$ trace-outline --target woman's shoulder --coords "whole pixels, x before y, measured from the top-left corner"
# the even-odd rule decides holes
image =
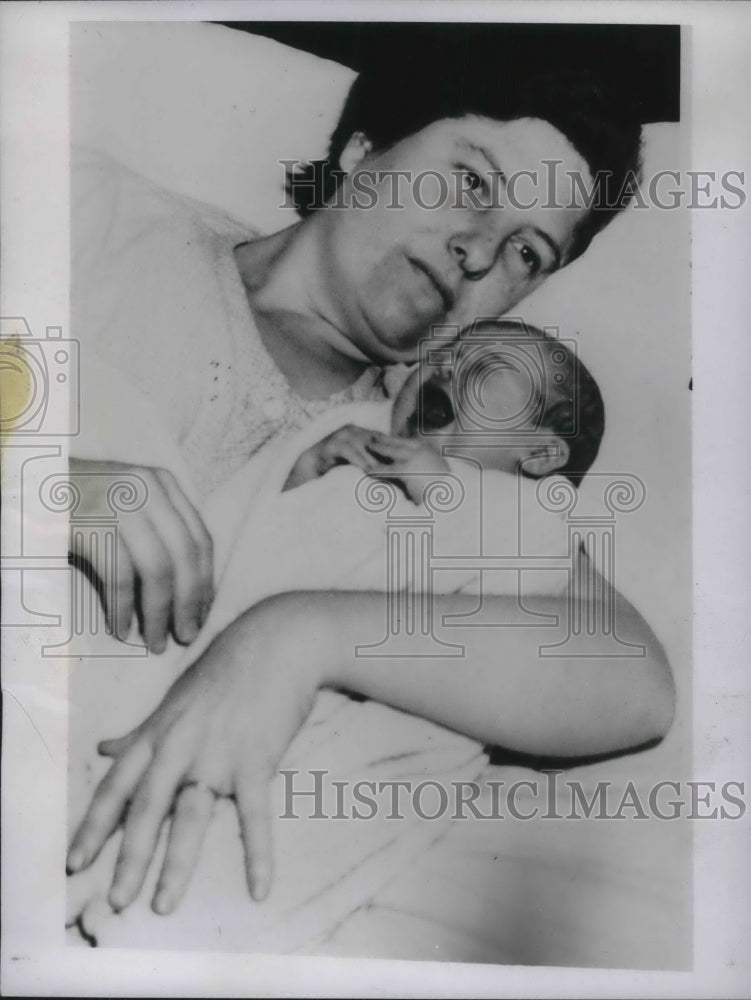
[[[101,223],[119,217],[129,220],[131,225],[143,229],[147,227],[154,231],[166,229],[173,233],[179,229],[208,233],[238,241],[254,239],[264,235],[260,229],[235,219],[222,209],[176,190],[169,189],[101,151],[90,147],[74,146],[71,151],[71,180],[74,217],[80,220],[88,218]]]

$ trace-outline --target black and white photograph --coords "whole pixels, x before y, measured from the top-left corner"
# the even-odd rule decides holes
[[[719,33],[703,63],[699,41],[706,5],[658,4],[547,4],[423,4],[53,4],[28,69],[8,44],[7,78],[37,80],[48,58],[62,117],[34,117],[35,91],[4,101],[2,375],[4,744],[3,989],[49,994],[168,995],[398,995],[617,995],[742,995],[748,974],[747,859],[737,848],[748,832],[748,684],[736,617],[747,604],[737,562],[746,540],[732,533],[749,486],[742,416],[730,406],[749,359],[740,331],[745,258],[717,241],[748,215],[748,162],[699,139],[707,118],[734,133],[727,79],[696,114],[699,74],[722,63]],[[698,929],[713,911],[735,929],[720,948]],[[25,4],[7,4],[6,26],[24,39]],[[727,67],[751,39],[751,20],[744,10]],[[719,4],[724,40],[732,35],[731,4]],[[56,973],[41,973],[42,938]]]

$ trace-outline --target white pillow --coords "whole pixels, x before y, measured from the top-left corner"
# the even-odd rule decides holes
[[[279,209],[284,200],[284,173],[280,159],[310,159],[323,156],[355,73],[347,68],[260,36],[202,22],[83,22],[71,24],[71,112],[73,141],[99,149],[166,187],[224,208],[234,217],[271,232],[295,221],[294,209]]]

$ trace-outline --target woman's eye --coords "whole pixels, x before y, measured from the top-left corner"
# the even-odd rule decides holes
[[[530,274],[535,274],[540,270],[541,264],[540,258],[536,251],[528,244],[519,241],[512,243]]]
[[[462,178],[462,185],[464,190],[479,191],[477,190],[487,191],[488,186],[482,175],[476,171],[464,165],[459,164],[458,168]]]

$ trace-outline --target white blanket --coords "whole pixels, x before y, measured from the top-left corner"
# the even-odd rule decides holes
[[[72,821],[80,816],[103,765],[91,755],[97,740],[123,732],[151,711],[167,686],[236,615],[267,595],[292,589],[386,589],[386,514],[364,509],[353,495],[363,477],[357,470],[344,467],[298,489],[280,493],[288,472],[302,449],[350,421],[376,427],[383,419],[384,405],[359,404],[334,410],[289,441],[264,448],[208,499],[203,513],[216,544],[217,598],[204,630],[188,652],[173,645],[163,657],[140,660],[111,658],[80,662],[72,679]],[[276,879],[270,899],[261,905],[252,903],[245,887],[237,823],[233,807],[221,802],[205,847],[197,876],[177,916],[156,918],[147,905],[159,867],[162,843],[142,898],[123,914],[113,915],[105,901],[117,844],[113,841],[91,871],[71,880],[71,917],[81,916],[81,927],[100,944],[171,947],[207,947],[221,936],[221,949],[293,950],[314,946],[441,834],[450,818],[423,821],[408,809],[403,820],[389,822],[382,813],[368,821],[275,820]],[[313,769],[327,770],[326,795],[331,796],[333,780],[434,780],[444,784],[475,779],[487,760],[480,746],[465,737],[378,704],[354,702],[339,693],[322,692],[312,715],[281,762],[284,769],[300,771],[299,787],[311,788]],[[489,498],[480,496],[484,478],[464,463],[457,463],[452,480],[463,505],[433,516],[394,491],[391,517],[421,518],[435,533],[436,552],[457,558],[480,553],[483,498],[487,501],[496,544],[517,545],[517,478],[494,473]],[[476,568],[459,568],[435,576],[437,589],[479,591],[480,575]],[[566,541],[559,515],[543,515],[548,549],[564,555]],[[278,815],[285,809],[281,778],[272,791],[273,812]],[[527,574],[538,588],[551,574],[534,570]],[[535,484],[524,482],[524,491],[531,497]],[[417,583],[402,575],[401,586]]]

